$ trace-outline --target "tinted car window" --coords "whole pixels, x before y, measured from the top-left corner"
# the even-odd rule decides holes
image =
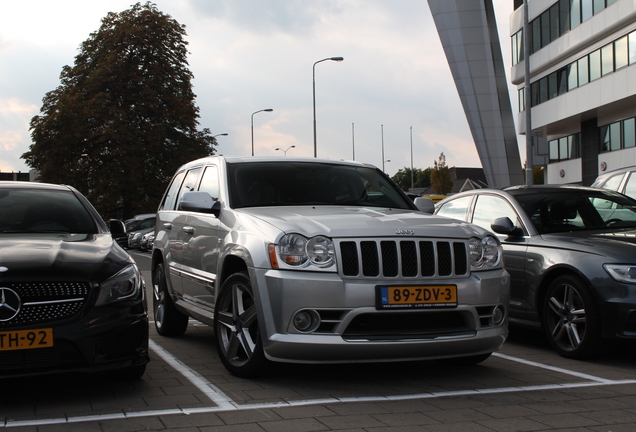
[[[538,232],[542,234],[549,233],[566,232],[574,230],[597,229],[611,225],[617,227],[632,227],[636,225],[636,201],[632,200],[617,193],[589,190],[570,190],[559,193],[544,194],[540,192],[519,194],[514,196],[528,214],[532,220]]]
[[[620,184],[624,176],[624,173],[620,173],[609,178],[602,186],[603,188],[612,190],[617,191],[619,190]]]
[[[439,209],[437,213],[439,215],[448,217],[456,219],[465,220],[467,209],[472,201],[472,196],[466,196],[449,201],[443,204]]]
[[[633,198],[636,197],[636,175],[632,172],[630,175],[628,180],[625,186],[624,194],[629,196]]]
[[[216,166],[208,166],[205,170],[202,177],[201,183],[199,187],[199,191],[205,192],[209,193],[214,200],[218,200],[219,196],[219,187],[218,170]]]
[[[306,205],[341,205],[383,207],[406,209],[414,209],[412,202],[401,193],[394,184],[377,170],[371,168],[315,163],[296,163],[264,162],[266,163],[229,164],[229,184],[232,208],[263,206]]]
[[[185,192],[194,191],[196,187],[196,181],[198,177],[202,167],[198,167],[188,171],[182,184],[177,197],[177,204],[181,199],[181,198]]]
[[[169,210],[173,210],[175,207],[177,194],[181,187],[182,181],[185,175],[185,171],[175,174],[175,176],[171,184],[166,193],[162,207],[162,209]]]
[[[501,198],[493,195],[479,195],[477,200],[473,214],[473,218],[472,222],[488,230],[491,230],[491,225],[494,219],[498,217],[507,217],[514,223],[518,225],[517,216],[515,212],[508,202]]]
[[[5,233],[18,232],[61,232],[83,234],[93,234],[98,232],[93,219],[88,211],[73,193],[69,191],[19,189],[21,190],[4,190],[0,192],[0,231]]]

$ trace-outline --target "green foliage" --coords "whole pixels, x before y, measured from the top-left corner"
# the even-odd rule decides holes
[[[70,184],[82,191],[106,218],[115,217],[126,218],[134,214],[155,211],[168,181],[178,167],[187,161],[214,153],[216,142],[208,129],[198,130],[199,109],[195,105],[191,82],[193,77],[188,68],[184,26],[158,10],[153,3],[138,4],[120,13],[109,13],[102,21],[101,27],[82,43],[73,67],[64,66],[60,76],[61,86],[45,95],[40,113],[31,120],[31,135],[33,143],[22,157],[29,166],[38,170],[42,182]]]
[[[405,167],[403,169],[399,169],[397,173],[391,179],[403,190],[409,190],[413,181],[413,188],[424,188],[430,186],[430,176],[431,168],[427,168],[423,170],[418,168],[413,168],[412,172],[413,174],[413,178],[411,178],[411,168]]]
[[[450,168],[446,164],[445,154],[441,153],[439,157],[438,161],[434,161],[434,166],[430,173],[431,184],[436,193],[442,195],[446,195],[452,191],[453,183],[450,172]]]

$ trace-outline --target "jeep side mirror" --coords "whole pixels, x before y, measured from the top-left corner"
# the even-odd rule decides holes
[[[414,203],[419,210],[424,213],[433,214],[435,210],[435,207],[433,202],[432,199],[423,197],[419,197],[415,198]]]
[[[214,200],[207,192],[196,191],[184,193],[179,205],[180,210],[211,214],[218,218],[221,210],[221,206],[220,202]]]

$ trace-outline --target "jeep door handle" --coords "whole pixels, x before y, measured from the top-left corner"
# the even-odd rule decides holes
[[[182,228],[183,232],[184,232],[188,234],[192,234],[196,231],[195,230],[193,227],[187,226]]]
[[[166,230],[171,230],[173,226],[171,223],[164,223],[163,226]]]

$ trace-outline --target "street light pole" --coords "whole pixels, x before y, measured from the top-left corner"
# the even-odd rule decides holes
[[[271,112],[274,110],[272,109],[263,109],[252,113],[251,118],[251,138],[252,150],[251,155],[254,156],[254,128],[253,119],[255,114],[261,112]]]
[[[383,129],[383,125],[381,125],[381,140],[382,158],[382,171],[385,172],[385,161],[384,148]]]
[[[313,82],[312,80],[313,86],[313,124],[314,146],[314,158],[317,158],[317,149],[316,128],[316,102],[315,79],[315,68],[316,64],[329,60],[339,62],[345,59],[342,57],[331,57],[316,61],[313,65]]]
[[[284,152],[284,156],[286,156],[287,151],[288,151],[292,148],[294,148],[297,146],[293,145],[292,145],[287,148],[288,149],[283,150],[282,148],[275,148],[275,151],[282,151]]]

